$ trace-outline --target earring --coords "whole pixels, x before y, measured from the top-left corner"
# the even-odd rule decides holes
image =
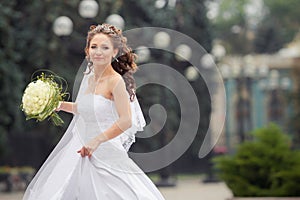
[[[85,72],[83,73],[86,75],[90,73],[92,70],[93,72],[93,63],[90,59],[89,56],[86,56],[86,59],[88,63],[87,64],[87,68]]]
[[[115,62],[119,63],[119,59],[118,61],[117,57],[113,57],[113,61],[111,62],[117,61]]]
[[[89,56],[84,57],[86,58],[88,65],[92,65],[93,64],[92,61],[91,61]]]

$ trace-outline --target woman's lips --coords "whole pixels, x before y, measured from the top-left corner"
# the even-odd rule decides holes
[[[101,57],[94,57],[93,60],[103,60],[105,58]]]

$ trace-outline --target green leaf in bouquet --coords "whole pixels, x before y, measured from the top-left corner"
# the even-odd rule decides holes
[[[51,118],[51,119],[55,126],[62,126],[64,122],[56,112],[53,112],[50,118]]]

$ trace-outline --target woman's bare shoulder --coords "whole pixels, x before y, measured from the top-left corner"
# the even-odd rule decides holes
[[[117,85],[119,83],[124,83],[123,77],[119,74],[116,74],[112,75],[109,79],[110,84],[115,85]]]

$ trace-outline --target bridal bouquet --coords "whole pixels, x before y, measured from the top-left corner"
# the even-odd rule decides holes
[[[29,83],[24,92],[22,99],[21,109],[26,114],[26,120],[32,119],[36,119],[38,121],[42,121],[49,117],[53,122],[57,126],[61,125],[64,123],[55,110],[59,105],[60,101],[62,101],[67,94],[67,93],[63,91],[62,82],[58,82],[55,78],[59,77],[52,75],[47,75],[43,72],[41,75],[36,77],[31,83]]]

